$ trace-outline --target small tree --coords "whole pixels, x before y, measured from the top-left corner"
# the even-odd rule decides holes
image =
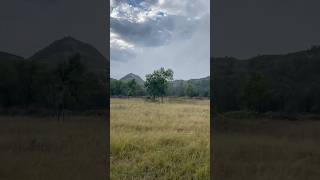
[[[168,81],[173,79],[173,71],[170,69],[165,70],[163,67],[158,70],[155,71],[151,74],[146,75],[146,79],[145,86],[147,90],[147,91],[152,97],[154,101],[157,97],[161,97],[162,102],[163,101],[163,97],[166,93],[168,86]]]
[[[86,93],[83,92],[84,83],[86,70],[85,67],[80,60],[81,60],[81,56],[77,53],[66,61],[60,63],[54,72],[55,78],[55,83],[56,87],[55,94],[56,97],[54,98],[57,110],[58,120],[62,114],[62,120],[64,117],[64,111],[66,108],[71,109],[77,109],[81,105],[80,100]]]
[[[126,95],[131,96],[136,96],[137,94],[138,89],[138,85],[135,80],[136,79],[133,79],[127,83],[128,87],[128,94]]]
[[[196,89],[193,84],[189,83],[185,86],[185,94],[190,97],[194,97],[198,95],[196,91]]]
[[[268,90],[266,82],[264,76],[260,73],[255,73],[251,74],[246,84],[244,92],[243,99],[245,103],[247,109],[252,111],[261,112],[265,110],[266,101],[267,101]]]
[[[110,82],[111,94],[111,95],[120,96],[126,96],[128,95],[127,91],[128,91],[127,83],[124,82],[119,80],[114,80]]]

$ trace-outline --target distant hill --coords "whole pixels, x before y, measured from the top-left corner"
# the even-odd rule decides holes
[[[6,76],[14,76],[15,73],[16,75],[17,68],[16,68],[19,63],[24,61],[24,58],[22,57],[11,54],[4,52],[0,52],[0,79],[4,78],[4,80]]]
[[[17,61],[24,60],[24,58],[19,56],[14,55],[9,53],[4,52],[0,52],[0,62],[7,61]]]
[[[60,62],[66,61],[74,55],[79,54],[81,58],[82,64],[83,62],[88,69],[88,71],[98,74],[106,76],[109,72],[108,64],[109,60],[102,55],[98,50],[89,44],[82,42],[71,37],[66,37],[55,41],[46,47],[40,50],[32,56],[28,58],[25,58],[8,53],[4,52],[0,52],[0,64],[2,67],[12,65],[17,62],[25,60],[30,61],[34,61],[44,63],[48,65],[53,68],[57,66]]]
[[[259,111],[279,111],[302,112],[320,112],[320,46],[315,46],[308,50],[290,53],[282,55],[261,55],[247,59],[237,59],[232,57],[216,58],[212,58],[212,72],[216,106],[221,111],[228,111],[250,109],[255,109]]]
[[[71,37],[65,37],[61,39],[56,41],[55,41],[48,46],[41,50],[40,50],[28,59],[31,60],[38,61],[50,64],[54,67],[61,62],[67,60],[71,57],[78,53],[81,57],[81,61],[85,64],[89,71],[100,74],[108,74],[107,69],[108,61],[97,49],[92,46],[88,44],[75,39]]]
[[[137,84],[142,85],[144,85],[144,80],[139,76],[132,73],[130,73],[126,75],[119,80],[122,81],[130,81],[134,79],[135,80]]]
[[[194,87],[195,94],[197,94],[197,96],[208,96],[210,92],[210,76],[208,76],[208,77],[196,79],[184,80],[176,80],[169,82],[168,93],[169,96],[185,96],[186,94],[185,89],[187,85],[192,85],[193,89]],[[139,85],[144,86],[144,80],[139,76],[132,73],[127,74],[127,75],[120,79],[120,81],[128,82],[134,79]]]
[[[210,76],[208,76],[208,77],[196,79],[184,80],[174,80],[169,82],[168,92],[167,96],[188,96],[187,92],[186,94],[186,89],[188,86],[192,88],[193,94],[193,96],[197,96],[208,97],[210,94]],[[126,82],[128,82],[134,79],[140,86],[141,90],[140,95],[147,95],[145,89],[144,84],[144,80],[140,77],[139,76],[132,73],[130,73],[125,76],[119,80],[114,79],[112,78],[110,79],[111,85],[111,95],[119,96],[125,96],[129,93],[127,93],[128,88],[127,90]],[[120,82],[125,82],[121,84]]]
[[[71,37],[65,37],[52,43],[29,58],[25,58],[14,55],[8,53],[0,52],[0,114],[7,112],[1,110],[15,108],[26,110],[29,108],[39,109],[44,108],[50,111],[59,109],[60,112],[64,109],[79,111],[95,109],[105,109],[107,101],[105,99],[108,89],[107,75],[109,74],[108,60],[97,50],[92,46],[86,43],[77,40]],[[79,54],[79,57],[74,56]]]

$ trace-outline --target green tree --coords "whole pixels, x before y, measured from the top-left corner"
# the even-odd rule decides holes
[[[110,85],[111,93],[112,96],[127,96],[128,94],[128,90],[127,83],[126,83],[122,81],[116,80],[112,80]]]
[[[188,83],[185,87],[185,94],[190,97],[194,97],[197,96],[197,93],[195,88],[194,85],[193,85],[190,83]]]
[[[135,80],[136,79],[133,79],[127,83],[128,87],[128,96],[136,96],[137,94],[138,89],[138,85]]]
[[[152,97],[154,101],[157,97],[161,97],[162,102],[163,101],[163,97],[164,95],[165,97],[169,82],[167,81],[173,80],[173,71],[170,69],[165,70],[163,67],[158,70],[155,71],[151,74],[146,75],[146,79],[145,86],[148,93],[152,96]]]
[[[85,87],[86,73],[85,66],[81,62],[81,55],[77,54],[73,56],[67,61],[65,61],[59,64],[54,73],[56,78],[55,81],[56,87],[55,96],[55,101],[56,107],[58,111],[58,119],[61,114],[63,119],[63,113],[65,109],[79,109],[83,103],[80,103],[82,98],[85,96],[88,96],[87,92],[84,92]]]
[[[249,110],[257,112],[261,112],[265,111],[267,99],[268,93],[268,89],[265,78],[264,77],[261,73],[254,73],[252,74],[251,74],[246,84],[244,91],[243,99],[245,103],[246,108]]]

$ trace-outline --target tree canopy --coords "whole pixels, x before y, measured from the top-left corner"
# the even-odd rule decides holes
[[[168,88],[169,81],[172,80],[173,80],[173,71],[170,69],[165,70],[163,67],[158,70],[155,70],[152,74],[148,74],[146,75],[146,79],[145,86],[147,91],[154,100],[158,97],[162,97],[161,98],[166,95],[166,92]]]

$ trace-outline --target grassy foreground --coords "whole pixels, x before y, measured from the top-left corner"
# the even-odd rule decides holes
[[[166,101],[163,103],[155,103],[147,102],[142,99],[111,99],[111,179],[118,180],[127,179],[131,180],[142,179],[148,180],[159,179],[161,180],[194,179],[204,180],[209,179],[210,173],[209,124],[210,115],[209,110],[209,100],[196,100]]]
[[[215,148],[216,168],[215,179],[230,180],[320,180],[320,121],[300,119],[296,121],[268,119],[269,118],[247,119],[227,119],[219,118],[216,123]]]
[[[59,122],[52,118],[26,117],[2,117],[0,119],[0,180],[74,180],[105,179],[107,174],[106,169],[106,134],[105,117],[87,116],[89,117],[68,117],[64,122]]]

